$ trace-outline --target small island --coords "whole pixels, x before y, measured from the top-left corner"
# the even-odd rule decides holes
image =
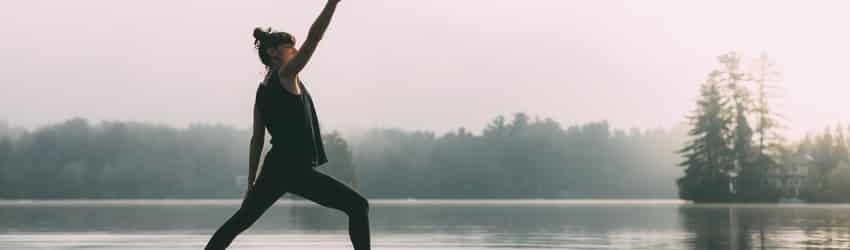
[[[773,63],[764,54],[750,65],[756,70],[744,71],[741,58],[737,53],[731,52],[718,57],[718,68],[710,72],[701,87],[695,110],[688,117],[690,129],[688,134],[690,138],[678,152],[684,159],[679,165],[685,167],[685,174],[676,181],[680,198],[698,203],[737,202],[850,202],[850,155],[843,125],[825,129],[821,135],[808,135],[799,142],[787,143],[779,131],[782,127],[781,115],[774,113],[770,105],[771,90],[777,89],[770,84],[778,79],[779,73],[774,70]]]

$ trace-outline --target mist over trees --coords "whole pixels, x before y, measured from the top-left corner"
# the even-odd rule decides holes
[[[481,133],[475,134],[462,127],[439,136],[429,131],[412,131],[390,128],[375,128],[361,134],[351,135],[348,142],[337,130],[323,135],[330,163],[316,168],[358,188],[367,198],[673,198],[676,194],[674,180],[682,171],[675,166],[681,159],[674,153],[685,138],[684,128],[642,130],[634,128],[627,131],[610,128],[606,121],[563,127],[555,120],[534,118],[524,113],[514,113],[509,121],[502,114],[494,118]],[[160,125],[135,122],[104,122],[93,124],[81,118],[74,119],[30,131],[10,128],[5,122],[0,131],[0,198],[38,199],[53,198],[240,198],[245,190],[243,181],[247,172],[247,148],[250,131],[221,125],[194,124],[181,129]]]
[[[246,188],[239,185],[238,179],[247,175],[247,144],[250,137],[249,131],[220,125],[191,125],[183,130],[166,126],[133,122],[103,122],[95,126],[80,117],[21,134],[14,138],[4,135],[0,145],[0,197],[7,198],[149,198],[232,197],[241,196]],[[330,171],[339,171],[334,174],[348,181],[352,178],[350,157],[335,157],[335,162],[324,166]],[[350,153],[337,132],[324,135],[327,153],[335,155]]]
[[[709,73],[706,80],[702,84],[696,108],[688,117],[691,127],[689,134],[691,138],[679,151],[686,160],[679,164],[686,167],[685,175],[677,180],[680,198],[700,202],[761,201],[777,200],[782,196],[781,191],[774,185],[770,185],[768,173],[773,169],[779,168],[778,160],[782,158],[778,153],[782,153],[782,139],[775,130],[780,127],[776,114],[772,113],[768,103],[768,83],[775,80],[776,73],[769,59],[764,54],[754,63],[756,70],[747,72],[743,69],[741,57],[735,52],[729,52],[718,57],[718,67]],[[750,120],[756,121],[754,130]],[[758,141],[752,140],[757,136]]]
[[[632,129],[628,131],[611,129],[605,121],[565,127],[550,119],[530,119],[526,113],[515,113],[510,121],[500,115],[493,119],[480,134],[474,134],[462,127],[438,137],[427,131],[406,132],[396,129],[373,129],[355,141],[357,171],[365,193],[378,197],[453,198],[555,198],[559,197],[588,198],[598,197],[617,198],[670,198],[676,196],[673,180],[682,173],[674,166],[680,159],[673,153],[684,138],[684,130],[646,130]]]
[[[774,70],[772,62],[763,54],[753,62],[753,70],[747,71],[743,70],[741,57],[733,51],[718,57],[718,67],[709,73],[706,80],[702,83],[695,110],[687,117],[691,127],[688,134],[690,138],[678,152],[686,159],[678,165],[685,167],[685,175],[676,180],[680,198],[697,202],[774,202],[784,198],[795,198],[810,202],[850,202],[850,153],[844,127],[840,124],[833,129],[827,128],[820,134],[808,135],[801,141],[787,144],[779,131],[782,127],[780,115],[773,112],[771,106],[771,83],[776,81],[779,73]]]

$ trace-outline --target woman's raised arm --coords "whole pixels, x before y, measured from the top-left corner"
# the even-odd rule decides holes
[[[318,17],[312,25],[309,31],[307,38],[298,51],[298,53],[285,65],[279,69],[281,75],[289,76],[293,76],[300,72],[309,61],[330,22],[339,0],[328,0],[324,8]]]

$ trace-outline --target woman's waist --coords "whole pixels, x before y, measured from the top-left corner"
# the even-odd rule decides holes
[[[313,133],[306,129],[299,131],[294,129],[290,129],[289,131],[273,133],[270,139],[270,144],[283,148],[295,148],[303,146],[310,146],[313,142]]]
[[[278,145],[276,146],[272,146],[267,154],[268,160],[276,161],[280,161],[294,163],[310,162],[314,159],[313,151],[309,147],[305,146],[284,146]]]
[[[310,156],[311,151],[309,149],[309,145],[273,145],[267,154],[271,155],[278,156],[286,158],[289,158],[301,156]]]

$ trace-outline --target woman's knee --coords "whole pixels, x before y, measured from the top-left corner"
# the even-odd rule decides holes
[[[365,197],[357,195],[355,199],[354,198],[351,205],[350,203],[350,207],[348,213],[351,214],[355,214],[368,213],[370,204],[368,200]]]

